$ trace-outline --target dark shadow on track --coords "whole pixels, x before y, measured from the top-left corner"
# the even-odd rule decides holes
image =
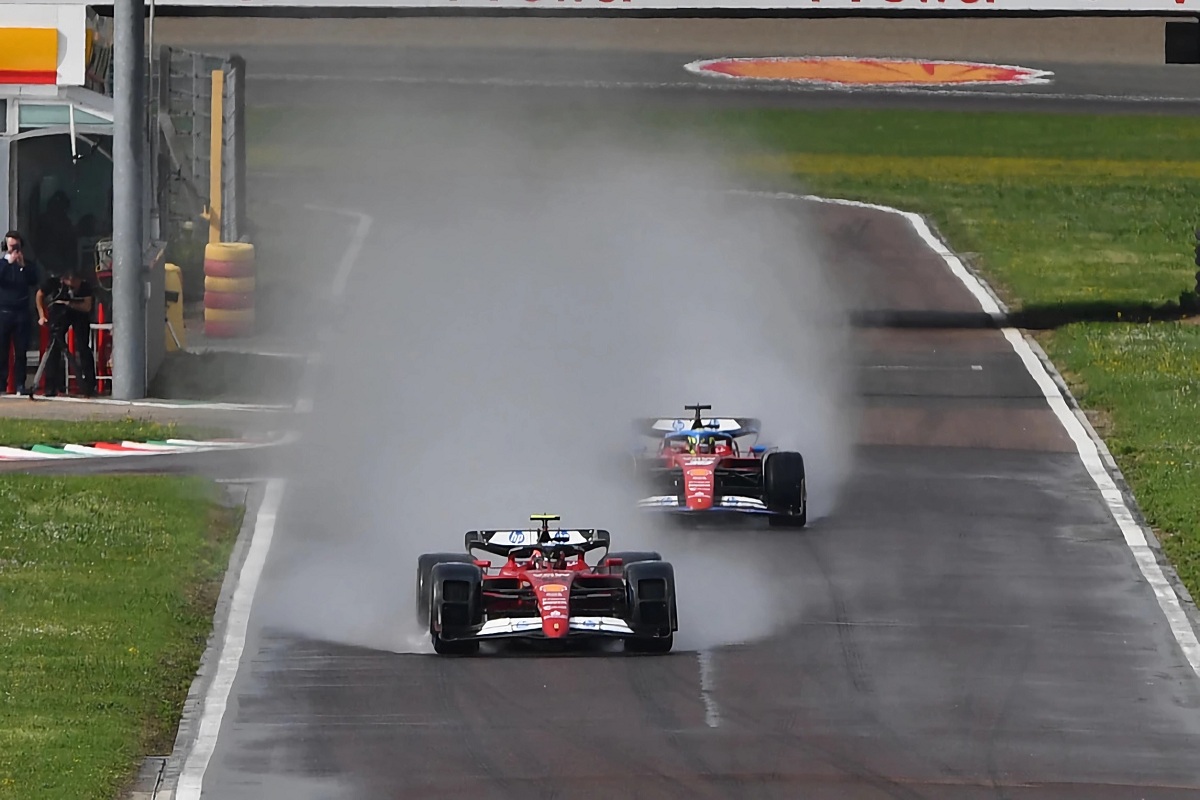
[[[879,309],[855,312],[850,322],[858,328],[937,329],[995,329],[1009,327],[1031,330],[1051,330],[1079,323],[1145,323],[1178,321],[1195,317],[1198,311],[1195,292],[1186,292],[1181,295],[1182,302],[1169,301],[1164,303],[1132,302],[1080,302],[1033,305],[1014,311],[994,315],[983,312],[962,312],[927,310],[901,310]]]

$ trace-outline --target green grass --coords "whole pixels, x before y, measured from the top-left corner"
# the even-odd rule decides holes
[[[75,444],[102,441],[136,441],[159,440],[170,438],[216,438],[228,435],[227,431],[208,427],[153,423],[129,417],[117,420],[75,421],[0,417],[0,446],[19,447],[29,447],[36,444]]]
[[[215,503],[212,485],[199,480],[159,477],[42,477],[17,475],[0,478],[0,679],[0,798],[6,800],[111,799],[127,786],[144,754],[170,752],[183,702],[208,636],[216,595],[242,513]]]
[[[1200,395],[1190,384],[1200,372],[1200,329],[1168,320],[1131,326],[1127,319],[1178,319],[1180,296],[1194,289],[1193,231],[1200,221],[1200,118],[1169,116],[969,113],[840,110],[720,112],[675,111],[646,114],[639,119],[643,132],[682,133],[708,141],[752,184],[883,203],[924,213],[1023,318],[1056,328],[1038,337],[1087,411],[1098,420],[1143,509],[1193,596],[1200,597],[1200,463],[1195,454]],[[336,169],[364,170],[388,161],[378,130],[399,131],[409,122],[400,111],[363,106],[352,125],[311,125],[308,111],[277,109],[262,113],[250,147],[250,159],[263,168],[301,168],[341,158]],[[598,112],[580,107],[531,123],[529,140],[546,147],[600,130]],[[669,148],[671,136],[639,136],[639,144]]]
[[[1195,381],[1200,372],[1200,326],[1185,322],[1165,322],[1153,324],[1076,324],[1054,332],[1049,353],[1061,368],[1084,407],[1101,412],[1095,422],[1161,539],[1164,550],[1194,597],[1200,597],[1200,502],[1196,496],[1200,490],[1200,386]]]

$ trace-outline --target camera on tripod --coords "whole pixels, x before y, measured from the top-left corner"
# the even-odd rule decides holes
[[[67,302],[71,300],[71,287],[60,281],[54,288],[44,294],[44,301],[46,305],[48,318],[52,328],[66,327],[69,322],[68,310],[70,310]]]

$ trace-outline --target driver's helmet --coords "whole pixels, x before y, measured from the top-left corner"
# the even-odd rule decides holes
[[[669,438],[664,443],[664,451],[679,453],[688,451],[689,445],[687,438],[678,437],[680,438]]]
[[[699,437],[699,439],[696,449],[696,451],[701,454],[711,454],[714,450],[714,438],[710,436]]]
[[[566,553],[562,551],[552,553],[551,562],[550,566],[554,569],[565,569],[567,564],[567,557]]]

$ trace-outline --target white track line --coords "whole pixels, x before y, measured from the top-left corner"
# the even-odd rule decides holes
[[[174,800],[200,800],[204,776],[214,752],[230,694],[238,673],[248,633],[250,612],[273,537],[286,480],[274,478],[269,480],[251,536],[249,549],[236,583],[223,640],[216,655],[217,672],[202,702],[197,735],[188,752],[174,795]],[[308,205],[308,209],[344,215],[356,219],[355,230],[338,266],[332,291],[334,298],[340,300],[373,223],[372,216],[354,210]],[[312,411],[312,380],[305,380],[295,410]],[[310,372],[314,360],[310,359],[305,372]]]
[[[1106,446],[1087,420],[1074,412],[1050,372],[1052,367],[1038,357],[1029,341],[1021,331],[1012,327],[1002,327],[1001,332],[1041,390],[1050,408],[1074,443],[1081,461],[1099,490],[1108,509],[1121,531],[1139,569],[1152,590],[1177,642],[1194,673],[1200,678],[1200,641],[1172,585],[1168,580],[1143,529],[1105,464]],[[933,231],[921,215],[881,205],[781,192],[734,192],[739,194],[788,200],[802,200],[869,209],[901,216],[907,220],[924,243],[939,255],[989,316],[1002,323],[1007,314],[985,283],[970,272],[961,261]],[[1111,470],[1119,473],[1114,462]]]
[[[246,558],[241,569],[231,603],[225,635],[220,649],[216,673],[204,699],[198,733],[183,768],[175,794],[175,800],[199,800],[204,776],[214,751],[230,693],[236,678],[247,636],[249,619],[257,587],[273,537],[285,483],[283,479],[273,479],[268,482],[257,516]]]
[[[340,302],[352,271],[359,257],[373,223],[373,217],[363,212],[351,209],[324,206],[316,204],[306,204],[305,209],[341,215],[355,219],[355,227],[349,243],[336,269],[331,291],[335,303]],[[293,408],[297,413],[312,413],[315,390],[315,374],[311,367],[319,360],[319,355],[308,358],[306,375],[302,377],[301,388]],[[328,347],[333,335],[328,323],[318,331],[318,340]]]
[[[715,683],[713,677],[712,652],[707,650],[697,653],[701,696],[705,709],[705,720],[707,727],[716,728],[720,726],[720,714],[719,707],[713,694]]]
[[[356,210],[330,207],[313,204],[306,204],[305,208],[315,211],[320,211],[347,216],[355,219],[356,225],[350,241],[337,268],[332,288],[332,293],[335,300],[340,300],[343,294],[350,275],[357,260],[362,247],[373,223],[373,219],[370,215]]]

